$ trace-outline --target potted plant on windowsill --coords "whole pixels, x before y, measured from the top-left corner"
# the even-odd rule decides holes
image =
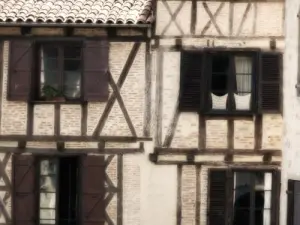
[[[65,100],[65,96],[64,98],[63,92],[60,91],[53,87],[49,85],[46,85],[42,88],[43,94],[45,97],[46,101],[47,101],[64,102]]]

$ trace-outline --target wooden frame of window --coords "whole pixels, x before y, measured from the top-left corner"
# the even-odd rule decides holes
[[[218,206],[218,210],[214,212],[213,217],[211,218],[215,219],[215,213],[223,208],[224,214],[224,220],[219,225],[233,225],[234,206],[233,205],[234,201],[233,197],[234,189],[234,176],[235,172],[239,172],[256,173],[254,172],[271,173],[272,175],[272,180],[270,217],[271,219],[270,224],[275,225],[279,224],[279,216],[278,218],[279,210],[280,186],[280,171],[275,169],[271,169],[251,168],[248,169],[244,168],[233,168],[229,169],[223,168],[212,168],[208,170],[208,180],[207,203],[208,201],[207,213],[208,217],[207,222],[208,225],[215,225],[215,223],[210,220],[211,200],[211,194],[212,192],[211,187],[212,183],[211,174],[214,172],[222,172],[227,175],[221,179],[225,179],[225,184],[219,183],[214,185],[219,185],[225,189],[223,196],[216,196],[220,199],[216,202],[220,202],[222,198],[225,198],[226,200],[224,205]],[[251,225],[255,225],[253,220]]]
[[[226,115],[230,114],[233,115],[237,115],[253,114],[257,106],[258,77],[257,75],[259,70],[259,63],[258,50],[249,50],[245,49],[245,51],[231,50],[205,49],[204,54],[205,59],[205,63],[203,63],[203,70],[202,81],[203,79],[202,86],[203,104],[204,113],[212,115]],[[227,100],[227,109],[221,110],[212,109],[212,100],[209,94],[211,93],[212,73],[212,55],[223,55],[228,57],[229,61],[229,70],[227,84],[228,97]],[[236,77],[234,59],[235,56],[243,56],[252,58],[252,62],[251,87],[251,101],[249,110],[235,110],[234,89],[234,84]]]
[[[179,105],[179,110],[183,112],[196,112],[207,115],[226,116],[251,116],[255,114],[270,113],[275,113],[277,114],[281,112],[282,90],[282,53],[273,51],[264,51],[254,48],[216,48],[190,49],[181,49],[181,61]],[[231,59],[231,67],[227,67],[222,74],[229,74],[229,78],[226,81],[231,89],[225,88],[232,91],[226,100],[226,109],[224,106],[224,99],[215,97],[216,102],[220,100],[223,106],[220,105],[214,109],[211,108],[211,95],[210,95],[212,75],[211,74],[211,55],[219,53],[226,55]],[[251,89],[251,97],[250,107],[248,107],[249,98],[240,98],[241,94],[234,97],[234,93],[237,90],[248,93],[249,87],[247,81],[239,81],[241,86],[238,86],[238,82],[232,79],[236,78],[234,70],[236,66],[233,63],[233,57],[238,55],[241,56],[250,56],[252,59],[252,67],[245,61],[248,68],[252,68],[251,77],[252,84]],[[236,110],[234,106],[236,99],[240,99],[240,108]],[[244,74],[248,74],[247,72],[243,73],[240,68],[239,75]],[[227,68],[231,68],[228,73]]]
[[[71,157],[73,158],[77,158],[77,164],[79,169],[77,183],[76,188],[77,198],[78,196],[77,202],[78,206],[76,208],[76,212],[77,216],[76,221],[76,225],[80,225],[81,223],[81,209],[82,205],[81,198],[80,192],[81,194],[81,185],[80,185],[82,178],[82,172],[79,165],[82,163],[82,155],[67,155],[51,156],[53,155],[46,156],[38,155],[40,156],[35,156],[35,162],[36,168],[35,173],[36,177],[35,181],[36,193],[35,200],[36,198],[36,212],[38,224],[40,224],[40,193],[40,181],[41,171],[40,169],[41,161],[47,159],[55,159],[57,162],[57,174],[56,189],[55,210],[55,224],[44,224],[47,225],[55,225],[59,224],[59,218],[58,214],[59,208],[59,197],[60,191],[59,187],[60,183],[59,184],[60,170],[60,164],[59,162],[61,158]]]
[[[58,87],[59,85],[58,91],[62,92],[64,89],[64,63],[65,59],[64,54],[64,47],[77,47],[81,49],[80,56],[81,67],[80,70],[80,96],[77,98],[70,98],[64,97],[66,101],[83,101],[83,84],[84,80],[83,71],[84,60],[83,53],[83,42],[79,41],[64,42],[62,41],[41,41],[35,43],[35,51],[34,58],[37,63],[34,66],[34,78],[32,83],[34,92],[34,99],[37,100],[47,101],[43,95],[42,97],[40,92],[41,80],[41,74],[42,68],[41,63],[41,55],[42,47],[52,47],[58,49],[57,66],[57,72],[56,76],[58,79]],[[59,99],[54,101],[60,101]]]

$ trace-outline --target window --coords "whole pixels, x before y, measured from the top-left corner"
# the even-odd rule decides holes
[[[39,72],[39,82],[39,98],[46,99],[58,97],[62,97],[68,99],[79,99],[81,96],[81,81],[82,69],[83,61],[81,55],[82,55],[81,46],[79,45],[73,44],[73,46],[69,45],[59,45],[41,44],[39,50],[40,61]]]
[[[192,51],[183,51],[181,57],[181,74],[180,97],[180,102],[179,106],[182,111],[195,111],[204,113],[219,114],[252,114],[259,111],[278,111],[280,108],[280,81],[281,53],[261,53],[257,51],[248,51],[220,51],[216,50]]]
[[[68,41],[57,42],[53,41],[35,42],[28,40],[18,40],[10,41],[10,53],[9,66],[8,89],[7,96],[8,100],[17,101],[70,101],[75,100],[101,102],[107,100],[109,95],[108,84],[108,61],[109,45],[108,40],[85,40],[80,42]]]
[[[209,196],[208,203],[209,201],[208,215],[209,225],[218,225],[225,224],[225,221],[229,220],[231,225],[271,225],[273,222],[278,220],[278,211],[277,207],[279,199],[279,187],[280,181],[278,173],[279,172],[251,171],[211,170],[209,180]]]
[[[13,187],[12,198],[12,210],[14,217],[14,224],[19,225],[25,224],[56,225],[77,225],[104,224],[105,220],[105,161],[103,155],[67,156],[61,157],[33,156],[35,155],[14,154],[12,163],[13,167],[12,180]]]
[[[60,159],[52,158],[47,158],[39,160],[39,224],[55,224],[57,223],[63,225],[76,225],[78,216],[78,174],[78,157],[65,157]]]
[[[234,175],[234,188],[233,192],[234,198],[233,200],[234,212],[233,224],[236,225],[271,225],[271,216],[270,212],[271,208],[271,200],[272,178],[272,174],[270,173],[257,172],[253,173],[245,172],[235,172]]]

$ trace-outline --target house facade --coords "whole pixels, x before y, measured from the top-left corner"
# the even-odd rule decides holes
[[[284,47],[284,1],[177,1],[161,0],[156,3],[156,17],[152,39],[153,61],[153,96],[155,104],[154,131],[154,150],[149,159],[157,166],[155,176],[164,194],[156,202],[157,211],[167,211],[162,219],[155,219],[155,224],[199,225],[238,224],[279,224],[279,210],[282,137],[282,58]],[[167,177],[169,183],[166,187],[166,182],[160,176]]]
[[[152,1],[145,0],[129,1],[38,1],[34,0],[15,1],[0,1],[1,71],[0,98],[1,114],[0,125],[1,179],[1,224],[107,224],[111,225],[140,224],[140,196],[141,190],[140,159],[144,149],[144,143],[151,140],[150,133],[150,105],[146,102],[150,86],[150,69],[146,66],[150,60],[150,29],[153,18]]]
[[[99,1],[10,0],[0,2],[1,71],[0,98],[0,143],[1,161],[0,224],[50,224],[165,225],[169,224],[186,225],[254,224],[275,225],[278,221],[281,157],[282,106],[281,101],[281,68],[284,43],[284,0],[224,1],[171,1],[167,0]]]
[[[281,192],[281,201],[280,224],[299,224],[300,220],[299,213],[299,187],[300,183],[299,164],[299,122],[298,113],[300,105],[299,104],[299,82],[300,77],[299,72],[299,45],[300,41],[299,36],[299,15],[300,5],[299,1],[286,1],[285,36],[286,34],[285,43],[284,70],[284,80],[283,84],[284,96],[284,122],[283,139],[282,171]]]

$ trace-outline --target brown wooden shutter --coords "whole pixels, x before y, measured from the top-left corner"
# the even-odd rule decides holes
[[[275,171],[273,172],[272,181],[272,198],[271,203],[272,201],[271,210],[271,225],[278,225],[279,223],[279,219],[280,197],[281,179],[281,175],[280,171]]]
[[[10,50],[9,65],[8,84],[8,88],[7,99],[15,101],[28,101],[30,97],[31,83],[31,76],[33,69],[33,58],[32,60],[33,54],[33,45],[31,41],[27,40],[15,40],[10,42]]]
[[[209,205],[208,210],[208,217],[209,225],[223,225],[227,224],[226,219],[226,207],[227,201],[226,197],[227,187],[226,189],[227,174],[226,170],[211,170],[209,174],[209,197],[208,201]]]
[[[14,155],[13,160],[13,183],[14,187],[13,200],[13,217],[14,225],[34,225],[38,222],[36,221],[37,215],[36,211],[35,186],[35,173],[34,160],[33,156],[29,155]]]
[[[84,89],[84,100],[89,101],[107,101],[109,93],[108,92],[108,75],[109,53],[109,44],[107,40],[91,40],[85,42],[84,53],[84,85],[83,83]]]
[[[300,206],[300,181],[290,180],[288,180],[288,188],[287,192],[288,196],[287,211],[287,224],[290,225],[296,225],[300,224],[300,214],[296,212],[299,210]]]
[[[83,225],[100,225],[104,224],[104,208],[105,204],[104,202],[105,192],[104,185],[105,173],[104,156],[98,156],[94,155],[92,156],[84,156],[82,162],[82,213]]]
[[[203,58],[202,53],[197,52],[187,52],[183,51],[181,54],[181,73],[180,88],[179,107],[181,111],[201,111],[201,89],[202,91],[201,85],[202,63]]]
[[[259,82],[260,82],[259,91],[259,111],[263,113],[264,112],[279,112],[281,107],[281,79],[282,57],[281,53],[262,52],[261,59],[261,72]]]

